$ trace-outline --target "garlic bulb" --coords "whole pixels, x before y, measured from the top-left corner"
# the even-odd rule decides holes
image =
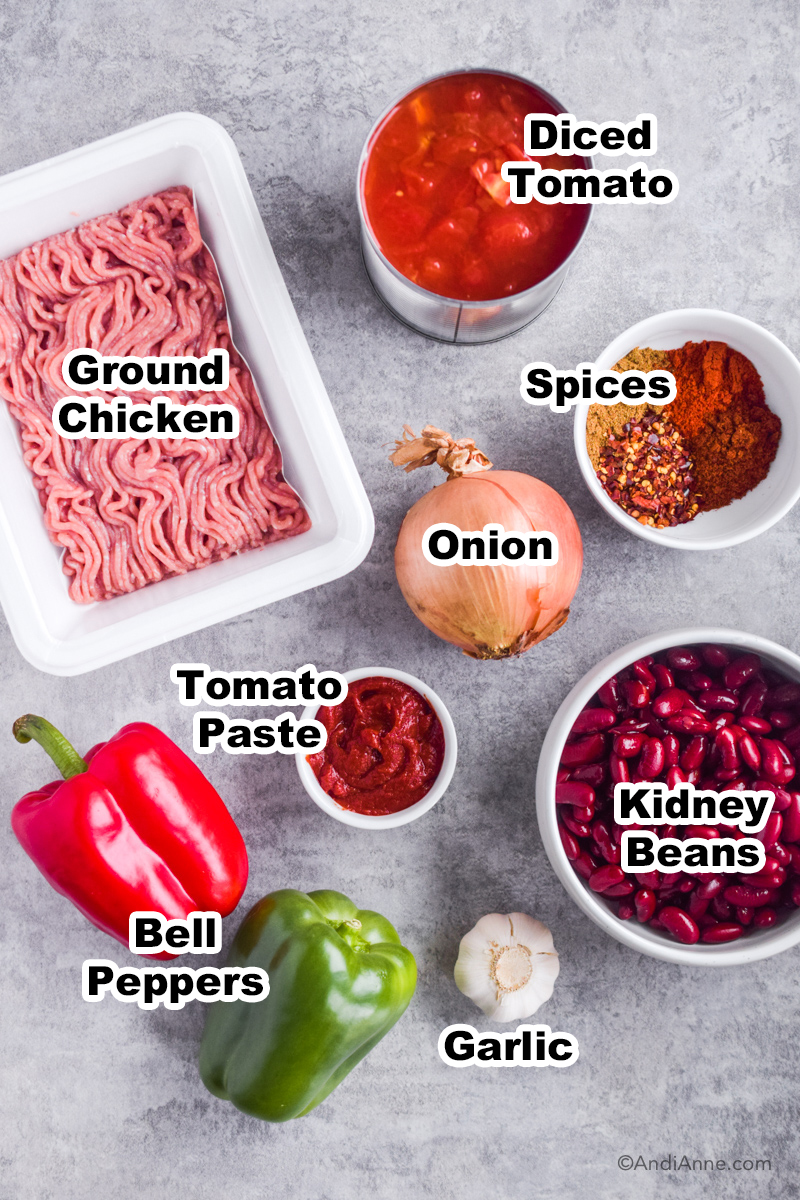
[[[520,912],[505,915],[493,914],[482,917],[473,929],[462,938],[454,973],[458,989],[471,999],[487,1016],[507,1022],[524,1019],[534,1014],[551,995],[559,972],[559,960],[550,931],[540,922]]]

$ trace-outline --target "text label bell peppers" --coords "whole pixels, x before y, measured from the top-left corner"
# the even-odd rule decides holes
[[[235,938],[227,966],[260,967],[269,973],[270,994],[260,1005],[237,1002],[211,1006],[207,1016],[200,1056],[200,1074],[208,1090],[250,1115],[276,1123],[306,1114],[328,1096],[360,1060],[377,1044],[404,1012],[416,987],[416,964],[410,951],[403,947],[393,926],[375,911],[358,910],[346,896],[334,891],[317,891],[307,894],[287,889],[268,894],[248,913]]]
[[[128,724],[109,740],[96,746],[82,759],[59,731],[41,717],[28,715],[16,721],[13,732],[20,742],[36,740],[51,756],[64,777],[24,796],[12,810],[11,824],[19,842],[51,885],[75,904],[92,923],[127,945],[130,912],[142,910],[159,912],[169,919],[184,918],[193,910],[230,913],[241,897],[247,881],[248,861],[243,838],[219,795],[195,764],[169,738],[149,723]],[[166,953],[149,957],[174,958]]]

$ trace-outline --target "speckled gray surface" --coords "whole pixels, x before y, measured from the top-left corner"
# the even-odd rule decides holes
[[[348,3],[79,3],[15,6],[0,5],[0,103],[3,170],[16,169],[164,113],[192,109],[221,121],[236,141],[293,300],[374,506],[378,535],[362,568],[338,582],[77,679],[53,679],[26,665],[0,621],[5,813],[19,794],[50,777],[41,752],[12,743],[8,726],[24,710],[46,712],[84,748],[133,718],[155,721],[189,749],[189,718],[167,676],[173,661],[201,660],[222,668],[393,665],[423,676],[450,705],[462,743],[450,793],[425,820],[379,836],[350,830],[319,814],[302,791],[291,761],[214,755],[203,764],[228,801],[251,850],[251,877],[243,907],[276,886],[337,887],[392,918],[419,959],[420,987],[405,1019],[317,1112],[290,1126],[265,1126],[208,1095],[195,1070],[202,1012],[147,1012],[110,1001],[91,1007],[80,999],[80,964],[85,957],[128,957],[46,885],[3,825],[1,1191],[2,1200],[81,1200],[94,1196],[330,1200],[394,1196],[525,1197],[798,1196],[798,953],[719,973],[658,963],[619,946],[578,913],[545,861],[533,811],[533,776],[544,731],[565,693],[598,658],[644,632],[701,621],[753,631],[800,650],[797,537],[800,509],[754,543],[701,557],[662,550],[626,536],[590,500],[573,459],[570,419],[523,407],[517,392],[519,367],[536,356],[562,367],[593,357],[623,329],[648,314],[681,306],[722,307],[759,321],[798,351],[798,38],[795,0],[593,0],[463,0],[451,5],[352,0]],[[578,114],[601,120],[651,111],[659,118],[659,163],[677,172],[682,195],[668,207],[600,209],[560,297],[535,326],[495,346],[458,350],[425,341],[391,320],[361,273],[353,195],[354,168],[369,124],[391,97],[426,74],[470,64],[507,68],[535,78]],[[403,424],[428,421],[477,438],[497,464],[534,473],[557,486],[573,508],[585,537],[585,574],[567,628],[517,662],[480,665],[433,638],[406,609],[393,579],[392,548],[401,516],[429,481],[391,473],[381,447]],[[563,965],[554,995],[537,1017],[578,1036],[582,1058],[569,1071],[453,1071],[437,1060],[437,1034],[455,1020],[491,1027],[453,985],[452,968],[459,938],[485,911],[532,911],[552,928]],[[771,1172],[621,1171],[618,1156],[772,1160]]]

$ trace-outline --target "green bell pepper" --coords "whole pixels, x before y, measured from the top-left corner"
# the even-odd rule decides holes
[[[228,966],[261,967],[269,973],[269,997],[255,1004],[239,1001],[210,1004],[200,1052],[200,1075],[208,1090],[248,1114],[274,1123],[305,1115],[329,1095],[360,1060],[377,1044],[404,1012],[416,987],[416,963],[389,921],[375,912],[359,909],[343,894],[325,889],[307,894],[288,888],[268,894],[250,910],[237,933],[228,960]]]

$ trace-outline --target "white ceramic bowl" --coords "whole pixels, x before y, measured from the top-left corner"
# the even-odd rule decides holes
[[[642,320],[614,340],[597,359],[597,367],[608,369],[637,346],[663,350],[679,348],[688,341],[716,340],[725,342],[751,360],[763,380],[767,405],[782,419],[782,434],[778,451],[766,478],[746,496],[719,510],[703,513],[686,524],[662,530],[641,524],[609,498],[597,478],[586,447],[587,403],[576,407],[574,427],[575,448],[581,472],[594,498],[613,519],[634,535],[659,544],[687,550],[717,550],[757,537],[785,515],[800,496],[800,363],[784,344],[757,324],[733,314],[717,310],[685,309],[665,313]]]
[[[750,932],[733,942],[714,946],[706,944],[684,945],[633,919],[627,922],[619,919],[599,894],[592,892],[573,868],[563,849],[556,819],[555,788],[559,760],[568,734],[577,716],[605,680],[644,655],[654,654],[674,646],[712,642],[758,653],[769,664],[792,680],[800,682],[800,656],[774,643],[754,635],[721,628],[688,628],[650,636],[629,644],[600,662],[579,681],[564,701],[551,723],[540,754],[536,783],[537,816],[543,843],[552,866],[571,897],[592,920],[618,941],[640,952],[666,961],[696,966],[723,966],[743,964],[772,956],[800,943],[800,908],[773,928]]]
[[[427,812],[441,799],[450,783],[455,769],[457,754],[457,739],[454,724],[446,707],[437,694],[418,678],[404,672],[389,668],[372,667],[357,669],[345,673],[344,678],[349,682],[374,676],[386,677],[400,681],[414,689],[429,702],[442,724],[445,747],[442,768],[431,790],[420,801],[396,813],[381,815],[365,815],[342,807],[323,790],[305,756],[297,754],[296,761],[300,778],[308,794],[323,811],[343,823],[360,828],[376,830],[398,827],[415,820]],[[303,711],[303,720],[314,719],[319,705],[311,705]]]

